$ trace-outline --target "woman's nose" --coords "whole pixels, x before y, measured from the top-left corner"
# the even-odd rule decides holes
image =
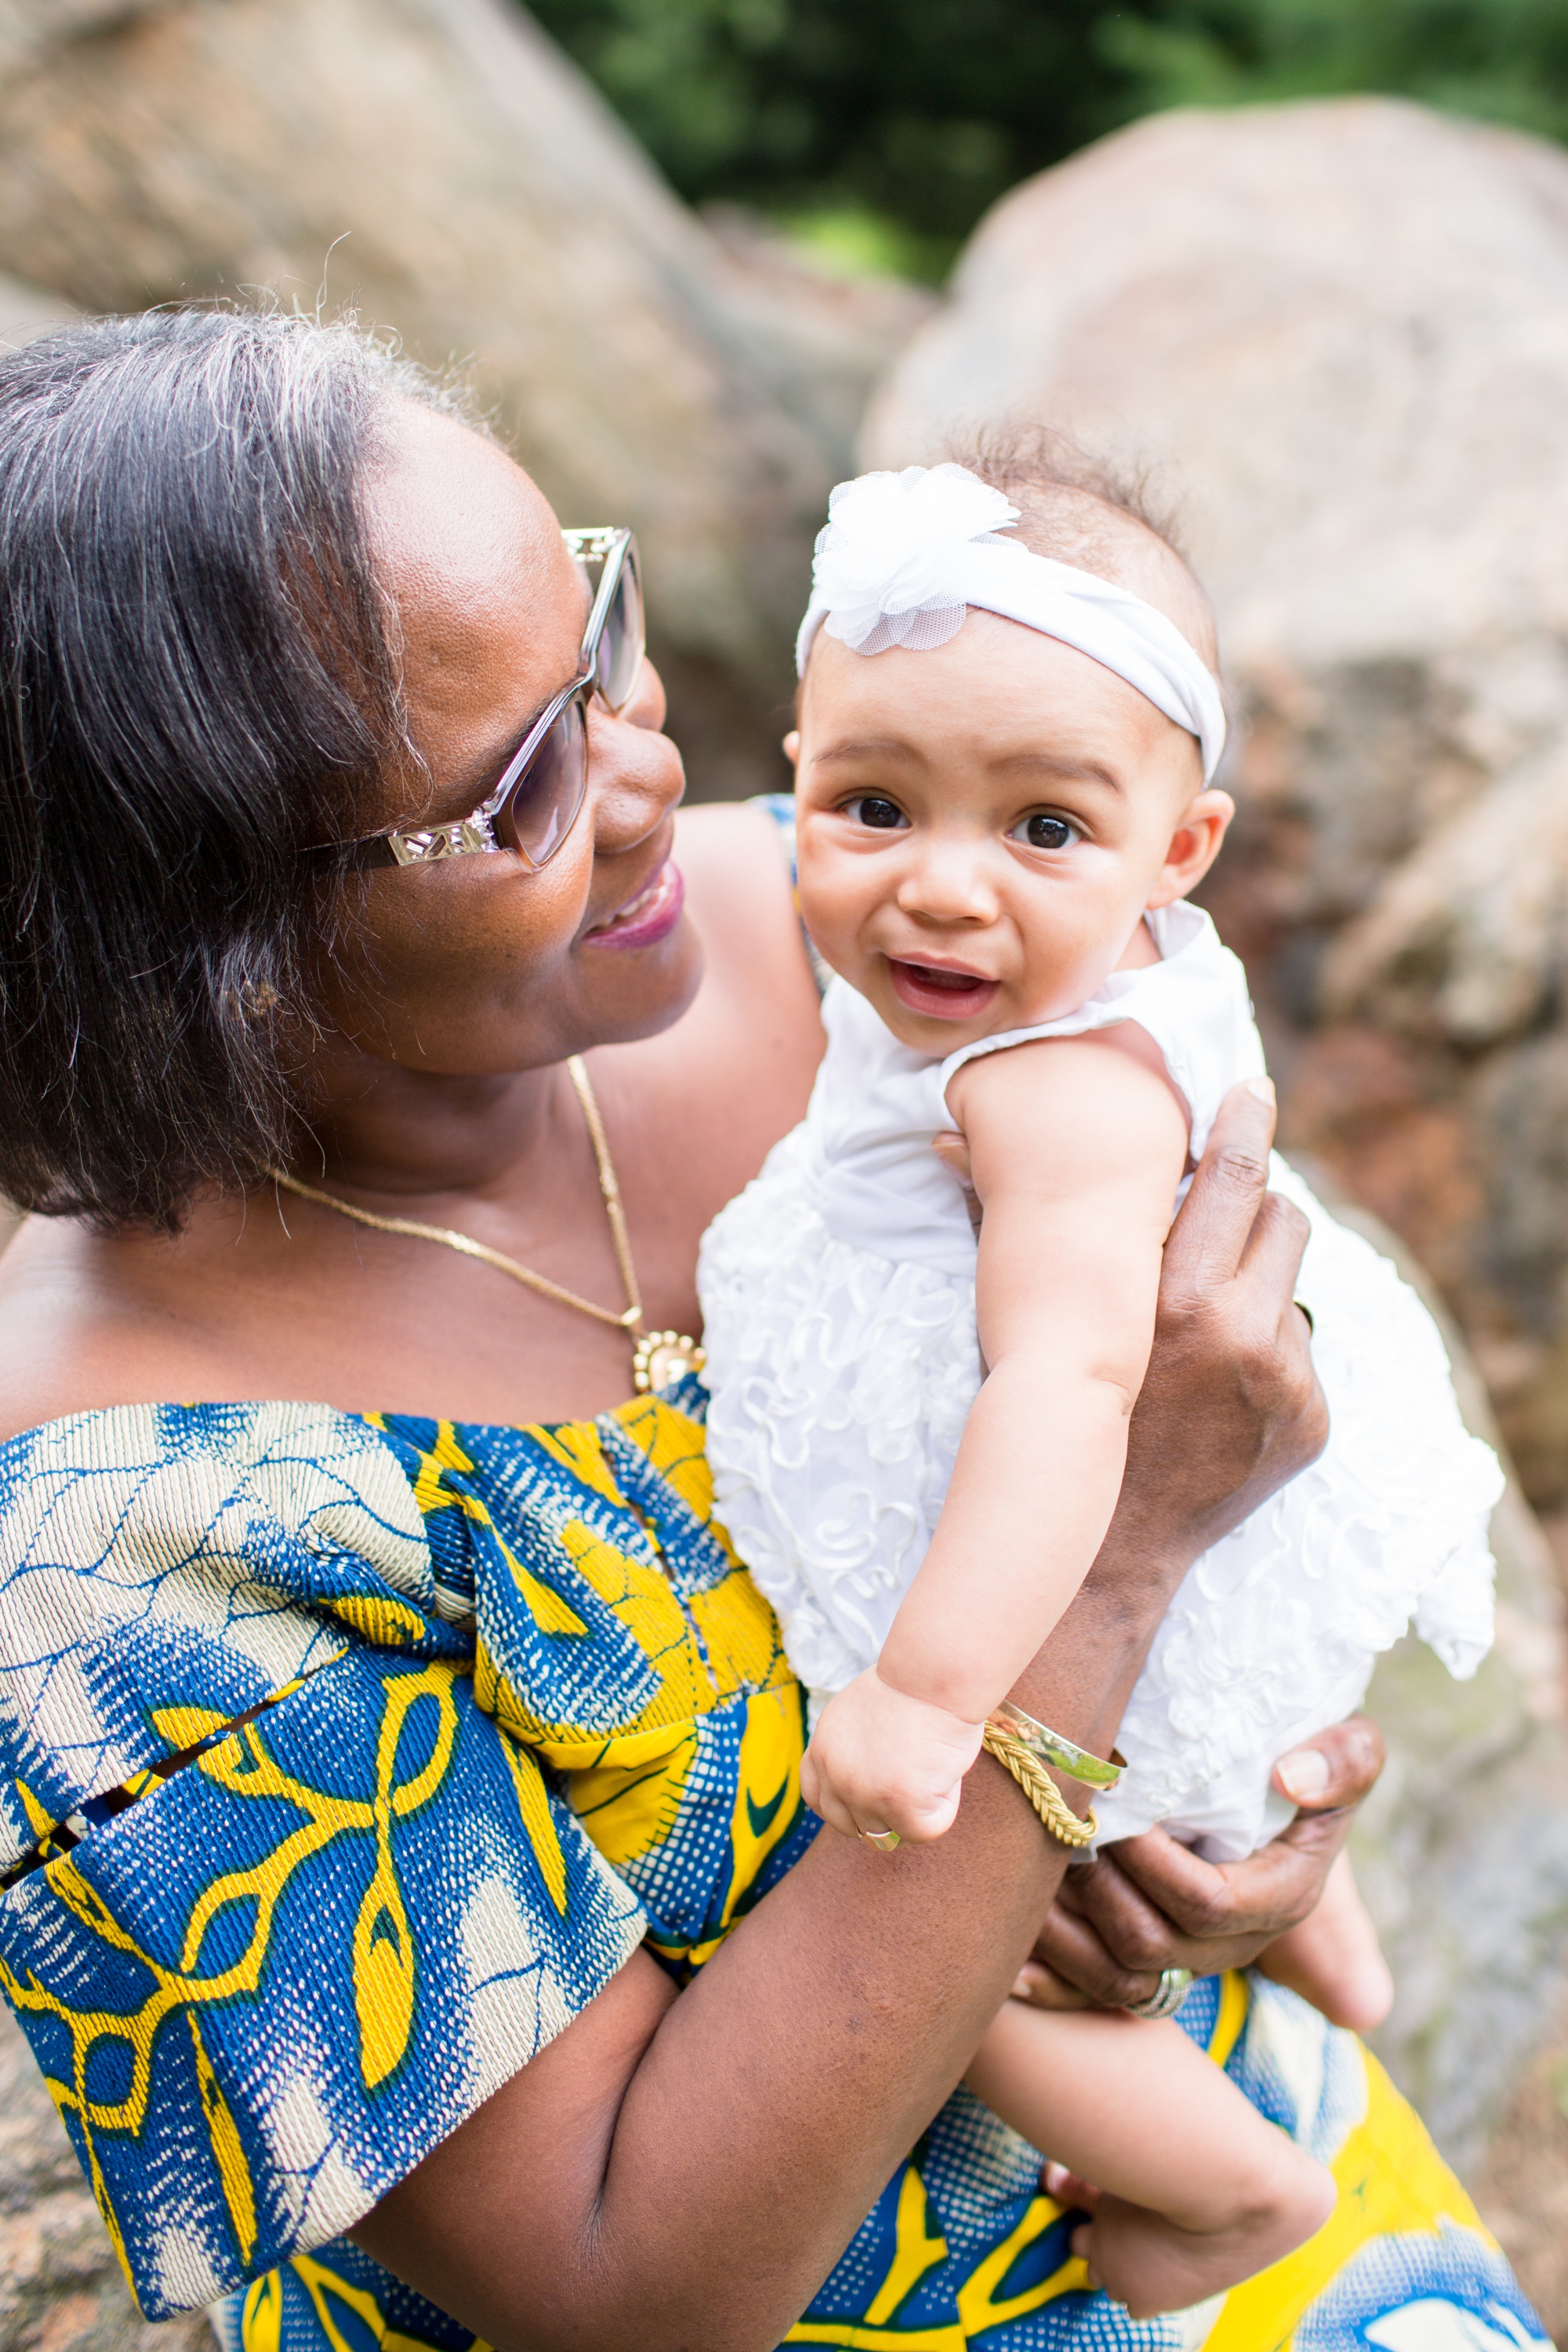
[[[636,845],[660,824],[683,796],[685,779],[680,755],[674,742],[661,731],[666,705],[663,685],[651,665],[645,660],[636,690],[623,712],[616,717],[595,697],[587,712],[589,788],[593,804],[595,851],[612,856]]]
[[[629,724],[658,731],[663,730],[667,709],[667,697],[660,675],[644,654],[631,694],[617,716]],[[608,707],[599,702],[596,707],[604,709]]]

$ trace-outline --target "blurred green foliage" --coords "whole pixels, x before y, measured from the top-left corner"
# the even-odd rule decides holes
[[[1160,108],[1364,90],[1394,92],[1559,137],[1568,136],[1568,0],[1143,0],[1136,8],[1107,9],[1089,0],[532,0],[533,14],[580,62],[689,201],[731,200],[774,215],[842,264],[937,277],[981,212],[1007,187],[1115,125]]]

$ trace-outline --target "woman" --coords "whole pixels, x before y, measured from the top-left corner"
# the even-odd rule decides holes
[[[0,1280],[0,1652],[8,1699],[0,1965],[146,2310],[155,2315],[223,2295],[227,2338],[275,2345],[827,2346],[1415,2342],[1362,2326],[1425,2310],[1531,2342],[1528,2306],[1417,2126],[1349,2039],[1235,1969],[1310,1906],[1377,1758],[1369,1727],[1347,1727],[1281,1769],[1312,1809],[1254,1863],[1216,1874],[1154,1836],[1059,1893],[1067,1850],[987,1759],[939,1845],[890,1856],[812,1832],[797,1794],[802,1710],[770,1620],[710,1519],[690,1341],[697,1237],[805,1105],[820,1033],[775,826],[757,809],[694,812],[669,862],[680,771],[647,665],[625,533],[564,539],[534,486],[427,388],[348,334],[278,318],[167,314],[79,330],[0,362],[7,844],[0,1186],[31,1210]],[[1033,1948],[1031,1997],[1162,2002],[1203,1972],[1182,2017],[1265,2108],[1337,2162],[1341,2213],[1310,2246],[1213,2312],[1131,2332],[1089,2287],[1031,2155],[952,2086]],[[1238,1096],[1169,1245],[1161,1328],[1117,1519],[1094,1573],[1016,1694],[1030,1715],[1102,1756],[1166,1599],[1195,1554],[1313,1455],[1322,1429],[1291,1286],[1300,1223],[1262,1191],[1268,1114]],[[626,1404],[634,1336],[654,1390]]]

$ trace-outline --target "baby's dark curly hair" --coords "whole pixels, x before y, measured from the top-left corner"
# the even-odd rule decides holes
[[[989,428],[948,445],[941,453],[1006,495],[1021,514],[1014,535],[1033,551],[1110,579],[1157,600],[1214,668],[1218,668],[1213,608],[1185,554],[1174,512],[1159,496],[1151,472],[1136,473],[1093,453],[1067,434],[1041,425],[1011,425]]]

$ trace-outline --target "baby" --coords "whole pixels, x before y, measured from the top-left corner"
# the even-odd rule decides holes
[[[1163,1237],[1225,1092],[1238,1080],[1268,1087],[1241,969],[1187,897],[1217,856],[1234,805],[1211,782],[1226,734],[1207,602],[1183,562],[1153,530],[1113,501],[997,462],[989,481],[955,464],[865,477],[835,491],[802,634],[796,800],[801,912],[827,966],[827,1051],[806,1118],[705,1237],[701,1263],[716,1502],[742,1557],[778,1611],[816,1716],[802,1785],[827,1823],[887,1845],[943,1833],[984,1738],[1011,1735],[1080,1780],[1116,1777],[1005,1706],[1008,1690],[1073,1597],[1108,1530],[1152,1339]],[[1491,1638],[1487,1517],[1500,1483],[1493,1456],[1462,1429],[1439,1338],[1413,1293],[1278,1161],[1273,1181],[1312,1221],[1300,1286],[1334,1426],[1325,1455],[1193,1567],[1161,1630],[1123,1721],[1121,1780],[1096,1796],[1102,1839],[1165,1825],[1216,1861],[1253,1852],[1291,1812],[1269,1789],[1271,1761],[1360,1701],[1373,1658],[1414,1621],[1456,1675],[1471,1674]],[[1331,2176],[1262,2117],[1174,2022],[1007,2003],[968,2076],[986,2103],[1056,2161],[1055,2193],[1093,2208],[1085,2250],[1094,2276],[1140,2316],[1192,2305],[1266,2267],[1318,2230],[1335,2201]],[[1367,2023],[1386,2005],[1388,1977],[1344,1863],[1313,1918],[1275,1948],[1270,1969],[1336,2018]]]

